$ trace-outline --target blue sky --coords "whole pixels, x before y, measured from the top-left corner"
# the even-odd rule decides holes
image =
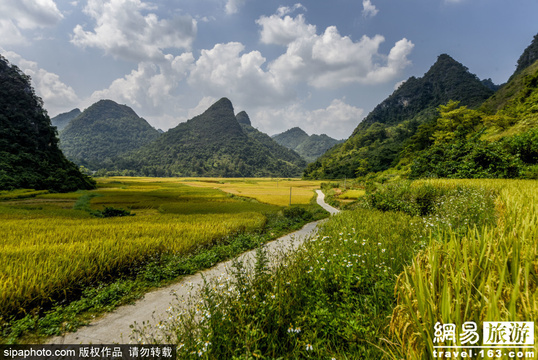
[[[379,103],[393,92],[397,85],[411,76],[421,77],[443,52],[449,54],[482,79],[491,77],[496,84],[504,83],[514,70],[518,58],[538,31],[538,0],[306,0],[302,1],[228,0],[1,0],[0,5],[0,53],[32,77],[34,86],[51,116],[78,107],[82,110],[102,98],[108,98],[131,107],[155,127],[165,130],[202,112],[215,101],[225,96],[231,100],[236,111],[246,110],[254,126],[271,135],[298,125],[309,133],[324,133],[337,138],[347,138],[360,121]]]

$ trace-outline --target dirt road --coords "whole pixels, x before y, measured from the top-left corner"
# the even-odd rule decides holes
[[[166,311],[172,303],[177,302],[177,296],[187,296],[192,283],[195,287],[199,284],[203,284],[203,277],[209,279],[223,275],[232,264],[232,260],[218,264],[211,268],[193,275],[184,277],[176,284],[148,293],[140,300],[131,305],[122,306],[98,319],[74,333],[68,333],[63,336],[49,338],[49,344],[101,344],[128,343],[131,332],[130,326],[135,322],[139,324],[146,322],[155,323],[166,316]],[[301,229],[271,242],[265,245],[270,256],[282,249],[289,251],[294,249],[305,239],[315,233],[319,222],[315,221],[306,225]],[[324,203],[324,195],[321,191],[317,190],[318,197],[316,202],[332,214],[340,211]],[[240,255],[239,260],[244,261],[253,261],[257,250],[253,250]]]

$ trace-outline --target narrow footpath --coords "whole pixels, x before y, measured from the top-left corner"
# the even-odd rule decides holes
[[[135,322],[140,325],[144,322],[155,323],[166,317],[166,310],[182,296],[188,296],[192,284],[196,287],[204,283],[204,278],[208,280],[224,275],[232,265],[233,259],[218,264],[211,268],[183,278],[178,283],[147,293],[144,298],[130,305],[124,305],[81,328],[76,332],[67,334],[49,339],[49,344],[125,344],[130,342],[131,327]],[[277,239],[265,245],[269,258],[283,250],[288,251],[294,250],[306,239],[315,233],[320,220],[307,224],[301,229]],[[317,203],[333,215],[340,211],[324,202],[325,197],[321,190],[317,190]],[[255,249],[238,256],[239,261],[250,262],[254,261],[256,253]]]

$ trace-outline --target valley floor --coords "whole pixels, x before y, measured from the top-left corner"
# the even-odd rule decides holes
[[[52,344],[98,344],[129,343],[133,325],[145,323],[156,324],[165,320],[168,316],[167,310],[180,299],[187,297],[196,289],[211,279],[226,276],[227,269],[231,266],[234,261],[253,262],[256,254],[256,250],[252,250],[242,254],[239,258],[220,263],[212,268],[190,276],[183,277],[180,282],[164,288],[146,294],[144,298],[131,305],[122,306],[111,313],[107,314],[75,332],[51,338],[47,341]],[[315,221],[306,225],[301,229],[280,238],[265,245],[270,259],[277,259],[279,254],[294,250],[303,240],[314,234],[317,230],[317,226],[320,221]],[[317,203],[332,214],[340,212],[324,202],[324,194],[318,189]]]

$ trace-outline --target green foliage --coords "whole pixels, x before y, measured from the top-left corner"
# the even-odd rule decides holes
[[[68,158],[80,165],[84,165],[94,170],[110,165],[114,157],[132,150],[137,149],[159,137],[159,132],[148,124],[146,120],[140,117],[130,108],[124,105],[120,105],[110,100],[101,100],[91,106],[69,123],[60,133],[60,146]]]
[[[469,109],[465,106],[458,107],[460,102],[451,100],[445,105],[439,105],[439,117],[437,120],[436,130],[433,134],[434,144],[449,143],[455,140],[461,140],[466,138],[471,133],[476,131],[478,126],[482,124],[482,114],[478,111]]]
[[[427,227],[431,227],[433,231],[437,233],[450,229],[456,233],[466,232],[471,223],[477,226],[493,225],[496,219],[494,209],[494,200],[496,195],[494,191],[466,186],[445,187],[435,186],[429,183],[413,183],[408,181],[382,185],[375,188],[369,188],[366,196],[360,199],[360,207],[385,211],[396,211],[403,212],[412,216],[422,216]]]
[[[515,178],[519,176],[522,165],[521,161],[500,143],[490,143],[473,138],[469,140],[462,140],[449,144],[442,144],[434,145],[417,155],[411,164],[409,177],[413,179],[425,177],[452,178]]]
[[[342,358],[395,358],[398,351],[393,345],[388,326],[396,301],[394,290],[397,276],[427,242],[428,230],[436,220],[435,216],[422,218],[398,212],[385,212],[361,208],[331,217],[322,227],[317,235],[308,240],[291,256],[286,254],[278,265],[271,269],[267,267],[268,260],[265,252],[259,250],[256,264],[251,267],[236,263],[228,277],[224,276],[206,284],[192,308],[181,306],[170,311],[171,322],[158,324],[158,328],[138,328],[133,339],[144,342],[169,341],[178,344],[178,359],[209,358],[234,358],[238,359],[265,358],[321,359]],[[472,215],[479,208],[489,214],[493,214],[493,200],[487,192],[476,191],[476,196],[468,196],[476,190],[461,188],[462,192],[438,189],[428,185],[420,186],[418,190],[404,183],[405,188],[424,198],[437,198],[430,214],[446,219],[455,214],[470,226],[482,226]],[[443,201],[463,203],[472,202],[468,207],[444,206]],[[447,195],[454,201],[447,201]]]
[[[344,141],[336,140],[324,134],[320,135],[314,134],[310,136],[301,129],[297,127],[295,127],[280,134],[274,135],[273,138],[279,144],[297,152],[305,160],[310,163],[314,161],[322,155],[329,149],[335,145]]]
[[[294,207],[285,208],[283,211],[283,216],[293,221],[309,221],[313,219],[313,215],[303,207],[293,206]]]
[[[390,96],[375,108],[357,127],[350,138],[341,146],[334,147],[304,171],[304,178],[337,178],[363,176],[370,172],[379,172],[396,165],[405,153],[413,149],[424,148],[429,141],[428,126],[438,117],[435,108],[452,100],[459,101],[465,106],[476,107],[493,94],[492,90],[484,85],[476,76],[468,72],[468,69],[444,53],[422,78],[411,77]]]
[[[81,114],[81,113],[80,109],[76,108],[68,112],[60,114],[52,118],[51,117],[51,121],[52,125],[56,127],[57,131],[61,131],[68,125],[70,121],[74,119]]]
[[[66,159],[58,147],[58,141],[55,129],[51,125],[50,119],[43,107],[42,100],[36,96],[34,90],[30,85],[30,78],[24,74],[15,66],[8,63],[6,59],[0,56],[0,190],[20,189],[20,188],[57,191],[62,192],[94,188],[96,183],[87,176],[80,173],[77,167]]]
[[[98,210],[93,212],[92,215],[98,217],[106,218],[111,217],[120,217],[129,216],[133,216],[136,214],[132,214],[129,210],[127,210],[120,208],[108,207],[106,207],[102,210]]]
[[[170,130],[148,145],[118,157],[105,169],[120,173],[126,170],[132,171],[136,174],[146,176],[206,176],[229,177],[269,177],[273,176],[288,177],[298,176],[306,164],[299,156],[277,145],[264,134],[245,124],[241,125],[237,120],[231,102],[224,98],[214,104],[202,114]]]

